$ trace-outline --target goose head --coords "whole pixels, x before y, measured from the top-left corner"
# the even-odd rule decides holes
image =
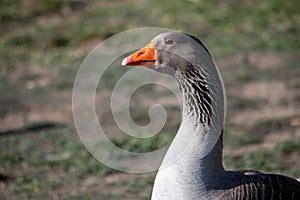
[[[154,69],[155,71],[172,74],[173,76],[176,72],[179,73],[185,73],[192,68],[197,67],[196,63],[198,63],[199,58],[204,57],[202,58],[209,57],[210,59],[210,54],[207,49],[199,39],[191,35],[183,33],[177,32],[169,32],[160,34],[154,38],[144,47],[122,60],[122,65],[127,66],[142,66]]]

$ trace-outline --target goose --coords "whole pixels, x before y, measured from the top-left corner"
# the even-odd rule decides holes
[[[144,47],[132,54],[122,60],[122,66],[141,66],[149,68],[159,72],[169,74],[177,80],[182,96],[182,121],[177,133],[172,142],[164,158],[155,178],[151,199],[154,200],[195,200],[193,199],[214,200],[251,199],[273,199],[300,200],[300,182],[295,179],[283,175],[275,174],[268,174],[253,170],[233,171],[226,171],[223,166],[222,161],[223,137],[223,130],[225,115],[225,92],[220,74],[209,51],[199,39],[194,36],[185,33],[177,32],[167,32],[158,35],[153,39]],[[193,137],[192,142],[187,145],[182,154],[174,159],[174,162],[163,168],[163,164],[173,155],[176,150],[183,142],[187,137]]]

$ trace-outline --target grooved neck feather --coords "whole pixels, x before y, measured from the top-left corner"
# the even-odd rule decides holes
[[[216,130],[212,128],[210,120],[212,112],[212,101],[205,79],[201,76],[200,71],[195,70],[191,70],[186,73],[179,73],[175,75],[179,83],[182,92],[183,100],[183,104],[182,123],[166,155],[166,161],[170,155],[172,156],[178,149],[178,148],[187,137],[193,137],[192,141],[188,145],[180,158],[170,166],[158,172],[155,182],[152,199],[172,199],[172,194],[168,193],[169,197],[163,197],[164,193],[164,190],[177,191],[175,199],[187,199],[200,198],[200,195],[215,187],[215,182],[220,182],[224,181],[225,171],[222,164],[222,146],[223,148],[222,134],[214,132]],[[214,143],[212,149],[206,146],[210,143],[210,139],[212,134],[220,136],[216,143]],[[168,185],[164,184],[167,179],[168,181]]]

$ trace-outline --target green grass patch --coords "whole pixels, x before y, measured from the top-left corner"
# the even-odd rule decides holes
[[[300,138],[299,136],[297,137],[296,138],[291,140],[285,141],[278,146],[277,149],[279,152],[284,153],[300,152]]]
[[[90,200],[94,199],[92,195],[90,194],[77,192],[75,191],[70,194],[71,195],[61,197],[62,200],[84,200],[82,199],[86,200]]]
[[[32,178],[20,177],[21,178],[17,178],[14,182],[9,185],[9,189],[13,190],[13,191],[26,193],[31,192],[37,192],[41,187],[41,180],[40,180],[36,178]]]
[[[293,166],[293,160],[287,160],[286,155],[288,153],[295,153],[299,152],[300,146],[300,140],[298,136],[295,140],[288,140],[283,142],[271,150],[258,150],[246,153],[240,156],[233,157],[229,155],[224,157],[224,163],[227,169],[233,169],[237,170],[246,169],[250,169],[262,171],[268,173],[280,173],[285,174],[289,176],[298,177],[300,174],[300,170]]]
[[[8,41],[9,45],[0,46],[0,52],[6,50],[10,54],[15,54],[15,48],[28,49],[33,49],[26,52],[29,58],[43,49],[43,60],[48,57],[52,49],[62,49],[67,55],[81,43],[96,38],[107,38],[121,31],[134,27],[155,26],[167,27],[195,34],[203,40],[217,57],[229,55],[239,52],[266,49],[297,52],[300,47],[299,34],[298,6],[287,2],[271,1],[258,2],[252,5],[247,5],[234,1],[230,3],[218,3],[211,1],[190,1],[186,2],[176,1],[169,3],[163,3],[157,0],[148,2],[125,4],[121,1],[110,2],[105,1],[101,4],[94,0],[82,3],[70,2],[59,0],[52,1],[48,0],[24,6],[24,2],[19,0],[11,1],[4,0],[1,4],[0,11],[0,24],[7,26],[6,31],[13,34],[0,33],[0,38],[4,41]],[[63,61],[57,60],[56,64],[70,62],[70,58],[66,57]],[[245,80],[252,78],[242,73],[240,79]],[[47,23],[40,23],[41,17],[47,17]],[[68,9],[69,15],[63,14]],[[10,59],[3,59],[4,64]],[[25,65],[21,61],[18,66]],[[31,58],[26,63],[32,63]],[[73,47],[70,49],[63,49],[66,47]],[[23,30],[21,34],[15,34],[20,33],[19,29]],[[183,13],[179,18],[178,13]]]
[[[119,136],[112,139],[112,142],[122,149],[132,152],[142,153],[147,152],[153,151],[161,148],[167,145],[169,145],[174,137],[174,134],[171,134],[161,133],[159,134],[149,138],[135,138],[130,136],[126,134],[119,135]]]
[[[228,110],[232,110],[231,111],[235,110],[239,112],[243,110],[250,109],[257,109],[259,106],[258,100],[254,100],[256,101],[250,99],[242,98],[235,96],[231,96],[233,97],[227,97],[231,99],[228,102]]]
[[[224,135],[224,145],[227,146],[234,146],[238,147],[246,145],[257,144],[261,143],[263,140],[263,139],[262,135],[250,132],[245,132],[245,131],[233,128],[226,128]]]
[[[5,169],[9,169],[12,166],[20,163],[24,161],[24,159],[21,153],[18,152],[14,153],[9,153],[1,152],[0,155],[0,160],[2,167],[7,168]]]
[[[252,129],[254,131],[256,131],[262,133],[269,133],[273,131],[276,131],[291,128],[291,123],[293,119],[298,118],[298,116],[290,116],[285,118],[271,119],[264,119],[259,121]]]

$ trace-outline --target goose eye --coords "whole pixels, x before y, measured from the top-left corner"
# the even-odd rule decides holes
[[[165,39],[165,44],[173,44],[173,40],[169,39]]]

